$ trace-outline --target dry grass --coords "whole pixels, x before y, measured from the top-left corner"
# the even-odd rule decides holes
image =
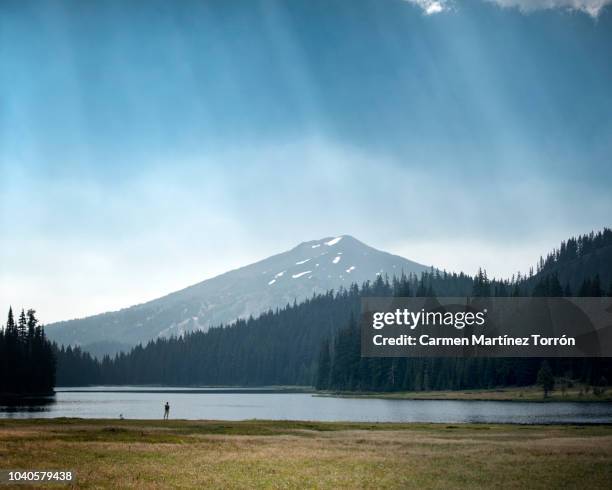
[[[65,419],[44,421],[0,421],[0,469],[74,469],[77,475],[77,486],[85,488],[284,488],[545,488],[612,488],[612,426],[549,426],[398,424],[353,424],[249,421],[243,422],[172,421],[168,423],[153,421],[92,421]]]

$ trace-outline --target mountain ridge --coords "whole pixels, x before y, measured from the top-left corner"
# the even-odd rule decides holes
[[[117,310],[51,324],[46,327],[49,337],[60,344],[77,345],[98,355],[116,352],[161,337],[180,335],[186,332],[200,330],[261,314],[271,308],[280,307],[294,301],[300,301],[315,294],[375,279],[377,274],[421,273],[429,267],[369,246],[349,235],[340,235],[302,242],[289,250],[275,254],[261,260],[223,273],[155,299]]]

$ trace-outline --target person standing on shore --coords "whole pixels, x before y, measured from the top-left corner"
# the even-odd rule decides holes
[[[169,416],[170,407],[169,402],[166,402],[164,408],[164,420],[168,420]]]

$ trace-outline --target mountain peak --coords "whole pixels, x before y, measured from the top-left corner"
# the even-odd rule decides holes
[[[296,246],[295,249],[302,247],[306,247],[317,248],[324,246],[333,246],[339,244],[342,240],[345,243],[350,242],[357,243],[362,245],[366,245],[361,242],[350,235],[338,235],[334,236],[330,236],[326,237],[316,240],[312,240],[303,242]]]

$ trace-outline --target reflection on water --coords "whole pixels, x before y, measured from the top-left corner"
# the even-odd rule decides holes
[[[22,405],[2,405],[0,408],[0,418],[7,418],[2,416],[3,413],[10,414],[33,413],[39,413],[49,411],[49,406],[40,406],[34,405],[30,406]]]
[[[0,398],[0,418],[3,418],[3,413],[12,414],[10,413],[18,414],[23,412],[26,413],[38,413],[48,411],[56,402],[55,396],[40,396],[38,397],[27,397],[4,399],[6,398]]]
[[[560,423],[612,423],[612,403],[522,402],[430,400],[401,400],[336,398],[315,396],[310,393],[253,389],[204,389],[121,387],[97,387],[89,388],[59,389],[54,398],[40,400],[33,404],[8,406],[0,404],[0,418],[40,418],[61,417],[103,418],[162,419],[163,405],[167,400],[171,406],[170,417],[180,419],[207,419],[230,420],[259,419],[282,420],[353,421],[373,422],[506,423],[537,424]]]

